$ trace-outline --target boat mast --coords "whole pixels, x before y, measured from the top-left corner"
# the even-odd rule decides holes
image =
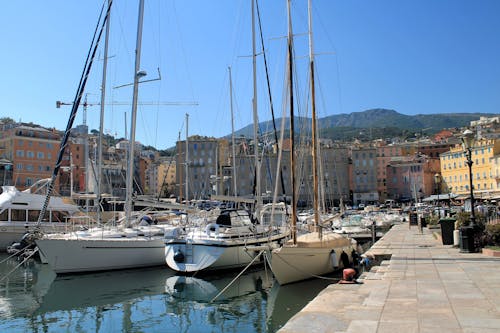
[[[237,189],[236,168],[236,164],[235,147],[234,126],[233,100],[232,85],[231,67],[228,67],[229,74],[230,96],[230,104],[231,116],[232,138],[232,152],[233,172],[232,170],[233,176],[233,194],[236,198],[237,194]]]
[[[97,182],[96,196],[97,206],[97,220],[99,224],[101,220],[101,197],[102,175],[102,165],[103,161],[102,156],[102,145],[104,125],[105,97],[105,93],[107,69],[108,47],[109,36],[110,22],[110,13],[106,23],[106,25],[104,48],[103,71],[102,75],[101,88],[100,115],[100,121],[98,143],[98,149]],[[108,7],[109,5],[112,0],[108,0]]]
[[[140,0],[139,4],[138,17],[137,37],[136,41],[135,62],[133,90],[131,125],[129,145],[128,168],[127,172],[126,207],[126,225],[130,224],[132,208],[133,174],[134,176],[134,150],[135,142],[136,122],[137,112],[139,79],[145,74],[140,71],[140,65],[143,23],[144,5],[144,0]]]
[[[258,124],[257,101],[257,94],[256,71],[256,50],[255,27],[255,5],[254,0],[251,0],[252,22],[252,48],[253,70],[253,101],[254,139],[254,150],[256,183],[255,196],[256,199],[255,216],[260,216],[260,211],[262,206],[261,197],[261,180],[260,159],[258,145]]]
[[[310,79],[311,97],[312,119],[312,158],[313,180],[313,189],[314,195],[313,206],[315,231],[319,232],[319,239],[322,235],[322,230],[319,224],[318,195],[318,185],[317,156],[318,149],[317,144],[316,121],[315,87],[314,80],[314,57],[313,50],[312,27],[312,0],[308,0],[308,12],[309,16],[308,20],[309,26],[309,47],[310,69]]]
[[[185,151],[185,190],[186,196],[185,194],[186,210],[186,225],[188,222],[188,218],[189,198],[188,192],[189,188],[189,179],[188,175],[189,161],[189,151],[188,130],[188,125],[189,115],[190,114],[186,113],[186,130]]]
[[[297,243],[297,234],[296,217],[297,213],[296,192],[295,166],[294,149],[294,111],[293,88],[293,41],[292,26],[290,4],[291,0],[287,0],[288,24],[288,57],[289,85],[290,115],[289,113],[290,121],[290,146],[291,176],[292,197],[291,202],[292,206],[291,223],[292,242],[295,246]]]

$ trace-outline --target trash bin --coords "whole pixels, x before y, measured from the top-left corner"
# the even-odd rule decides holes
[[[426,228],[427,226],[427,222],[425,217],[421,217],[421,224],[422,228]]]
[[[480,250],[476,243],[476,238],[475,240],[478,231],[477,227],[471,226],[462,226],[460,229],[460,252],[463,253],[475,253],[480,252]]]
[[[443,245],[452,245],[454,244],[453,239],[453,234],[454,232],[456,219],[448,218],[442,218],[438,221],[441,226],[441,233],[442,241]]]

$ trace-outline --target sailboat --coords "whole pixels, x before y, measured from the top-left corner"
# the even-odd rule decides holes
[[[279,217],[275,220],[282,221],[286,219],[286,206],[271,206],[263,207],[262,202],[260,180],[260,163],[258,155],[257,106],[255,32],[255,2],[252,0],[252,7],[253,89],[254,143],[256,182],[254,213],[252,213],[246,209],[233,209],[220,211],[220,215],[203,226],[197,226],[186,231],[173,238],[168,237],[165,241],[165,260],[168,266],[176,271],[187,273],[238,268],[261,262],[265,259],[261,255],[263,251],[278,247],[289,237],[290,232],[286,225],[278,222],[274,223],[274,216]]]
[[[319,219],[318,196],[317,148],[316,119],[314,89],[314,63],[312,49],[312,25],[311,0],[309,0],[309,43],[311,96],[312,108],[312,151],[314,198],[314,231],[297,235],[296,216],[294,149],[294,139],[293,124],[294,120],[293,101],[293,39],[291,23],[290,0],[287,1],[288,16],[288,52],[290,115],[291,164],[292,176],[292,215],[291,224],[292,238],[279,248],[272,250],[270,258],[270,266],[277,281],[281,285],[300,281],[330,273],[342,265],[341,256],[347,255],[350,261],[352,252],[355,248],[355,241],[345,236],[329,231],[323,231]]]
[[[118,226],[102,227],[74,232],[67,234],[57,234],[45,235],[36,241],[42,260],[48,262],[54,271],[58,274],[123,269],[165,265],[164,258],[164,233],[176,228],[170,223],[153,223],[163,217],[165,213],[146,212],[132,213],[132,199],[135,135],[139,78],[145,75],[140,69],[140,64],[142,29],[144,6],[144,0],[140,0],[139,8],[133,94],[132,109],[132,119],[128,159],[127,182],[126,215]],[[106,37],[109,30],[109,20],[106,29]],[[107,41],[105,47],[107,50]]]

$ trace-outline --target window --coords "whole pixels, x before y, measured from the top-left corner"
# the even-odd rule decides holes
[[[29,171],[33,171],[34,170],[33,165],[29,164],[26,165],[26,170]]]
[[[24,144],[24,140],[18,140],[18,144],[19,146],[23,146]]]
[[[37,158],[40,159],[44,159],[44,152],[37,152]]]
[[[34,158],[34,152],[32,151],[27,151],[27,157],[30,158]]]
[[[24,157],[24,150],[17,150],[16,153],[16,157]]]
[[[23,168],[23,164],[22,163],[18,163],[16,166],[17,171],[18,170],[22,170]]]
[[[26,221],[26,210],[12,209],[11,212],[11,220],[14,221]]]

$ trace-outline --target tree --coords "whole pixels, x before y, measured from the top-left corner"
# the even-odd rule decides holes
[[[1,119],[0,117],[0,122],[6,124],[11,124],[16,123],[12,118],[8,117],[2,117]]]

